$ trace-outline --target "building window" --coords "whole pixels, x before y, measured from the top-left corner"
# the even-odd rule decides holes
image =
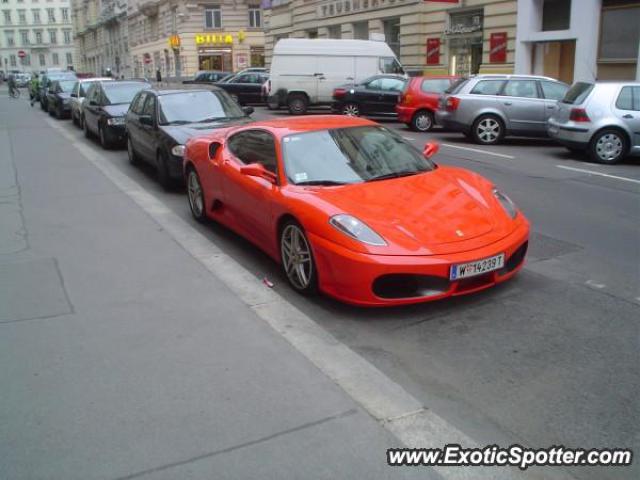
[[[37,30],[35,32],[35,42],[38,46],[39,45],[43,43],[42,32],[43,31]]]
[[[10,25],[12,24],[11,11],[9,10],[5,10],[3,11],[4,17],[4,24],[6,25]]]
[[[54,52],[53,54],[52,52],[52,61],[53,65],[59,65],[59,54]]]
[[[68,65],[72,65],[73,64],[73,60],[72,53],[66,53],[66,61]]]
[[[24,25],[27,23],[26,18],[26,10],[22,9],[18,10],[18,15],[19,23],[20,25]]]
[[[368,40],[369,38],[369,31],[368,22],[364,21],[364,22],[353,23],[353,39]]]
[[[544,0],[543,4],[542,19],[542,31],[547,31],[568,30],[570,27],[571,0]]]
[[[599,53],[599,61],[625,61],[636,62],[638,57],[638,47],[640,39],[640,30],[637,25],[640,25],[640,6],[636,6],[629,8],[605,8],[602,10],[601,23],[601,33]]]
[[[71,30],[65,30],[63,31],[64,39],[64,43],[68,45],[69,44],[71,43],[72,38],[72,34]]]
[[[54,23],[56,22],[55,15],[55,9],[53,8],[47,8],[47,12],[48,20],[49,23]]]
[[[255,5],[249,5],[249,28],[261,28],[262,26],[261,11],[259,6]]]
[[[46,63],[45,54],[41,54],[43,53],[39,54],[39,62],[40,66],[45,66]]]
[[[20,30],[21,42],[23,46],[29,45],[29,34],[28,30],[22,30],[21,32]]]
[[[57,42],[57,34],[56,30],[50,30],[48,31],[49,35],[49,42],[52,44],[56,44]]]
[[[329,38],[334,39],[341,39],[342,37],[342,30],[341,25],[333,25],[328,27],[328,34]]]
[[[13,32],[5,32],[7,44],[9,47],[15,46],[15,42],[13,34]]]
[[[32,10],[33,22],[35,24],[40,24],[41,22],[40,14],[40,10],[38,9],[34,9]]]
[[[222,29],[221,8],[218,6],[209,7],[205,8],[205,29]]]
[[[13,55],[14,54],[10,55],[10,65],[13,67],[17,66],[16,57],[17,56]]]
[[[263,47],[250,47],[250,67],[265,67],[265,53]]]
[[[61,11],[62,21],[66,23],[67,22],[69,21],[69,9],[67,8],[61,8]]]
[[[311,30],[307,30],[306,32],[307,38],[312,39],[317,39],[318,37],[318,31],[317,29],[313,29]]]

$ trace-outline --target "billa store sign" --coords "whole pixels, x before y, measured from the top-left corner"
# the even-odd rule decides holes
[[[501,32],[497,33],[492,33],[490,36],[490,49],[489,58],[491,63],[502,63],[506,62],[507,52],[507,32]]]
[[[440,38],[428,38],[426,45],[427,52],[426,53],[427,65],[440,65],[440,50],[441,42]]]
[[[221,33],[219,34],[201,34],[195,34],[195,41],[196,45],[200,46],[215,45],[232,45],[234,42],[234,37],[230,34]],[[237,33],[237,39],[239,42],[243,42],[246,36],[243,30]]]

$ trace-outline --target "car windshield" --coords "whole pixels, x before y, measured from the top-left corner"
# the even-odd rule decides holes
[[[62,92],[68,93],[72,92],[74,85],[75,87],[76,81],[74,80],[62,80],[64,81],[59,81],[60,89],[61,87]]]
[[[436,166],[417,150],[398,135],[383,127],[375,126],[366,126],[315,131],[289,135],[283,138],[283,154],[285,170],[290,183],[301,185],[335,185],[365,182],[416,174],[433,170]]]
[[[404,74],[404,70],[396,58],[392,57],[385,57],[380,59],[380,67],[381,73],[388,74]]]
[[[594,84],[585,82],[577,82],[568,90],[561,103],[570,104],[581,104],[586,98],[594,87]]]
[[[79,95],[80,97],[84,97],[86,96],[86,92],[87,92],[90,86],[97,82],[94,82],[96,81],[90,82],[85,81],[85,82],[80,83],[80,88]]]
[[[141,90],[150,86],[147,84],[142,82],[136,83],[115,83],[104,84],[104,90],[110,105],[123,104],[130,103],[135,95]]]
[[[230,119],[244,117],[245,115],[237,103],[232,100],[229,96],[221,92],[203,91],[195,91],[164,95],[159,96],[160,110],[160,124],[191,123]]]

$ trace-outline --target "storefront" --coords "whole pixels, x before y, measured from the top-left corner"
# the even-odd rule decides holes
[[[449,24],[445,30],[444,33],[448,50],[448,74],[453,75],[465,76],[479,73],[482,62],[483,44],[483,10],[474,10],[452,13],[449,15]]]

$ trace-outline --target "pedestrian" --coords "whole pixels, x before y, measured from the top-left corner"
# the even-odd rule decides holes
[[[162,80],[162,78],[160,69],[158,68],[156,71],[156,80],[159,84]]]
[[[36,72],[31,80],[30,87],[30,91],[31,97],[30,101],[30,105],[32,108],[37,100],[38,102],[38,93],[40,89],[40,85],[39,76]]]
[[[10,74],[8,78],[8,91],[10,98],[17,87],[14,74]]]

